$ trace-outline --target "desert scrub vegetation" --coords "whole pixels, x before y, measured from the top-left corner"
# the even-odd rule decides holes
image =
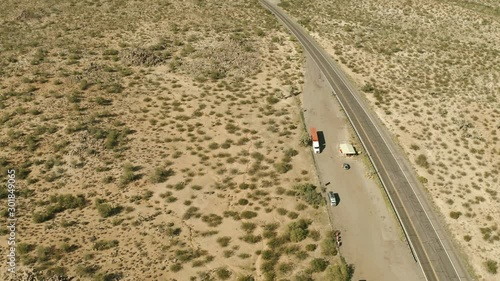
[[[311,184],[298,184],[300,185],[295,185],[293,188],[295,192],[296,196],[297,196],[313,207],[317,208],[322,205],[324,205],[324,199],[320,192],[317,189],[317,187]]]
[[[15,168],[20,187],[19,196],[25,208],[34,212],[26,228],[26,239],[22,261],[46,279],[55,274],[74,278],[104,280],[119,279],[122,273],[112,269],[119,267],[129,278],[155,280],[168,278],[211,279],[258,279],[255,247],[269,243],[285,257],[282,262],[292,262],[306,269],[321,253],[308,247],[315,231],[324,231],[313,219],[317,216],[312,208],[295,209],[294,177],[300,177],[298,184],[308,183],[310,174],[298,172],[310,169],[305,148],[298,146],[300,121],[297,104],[290,96],[290,88],[298,89],[302,79],[300,51],[281,25],[255,1],[234,1],[227,3],[194,0],[165,2],[145,1],[130,6],[117,1],[49,3],[24,1],[13,3],[7,1],[0,12],[0,109],[0,172]],[[268,276],[286,277],[286,265],[280,269],[267,263]],[[277,225],[272,218],[277,205],[288,211]],[[145,257],[166,261],[162,263],[142,263]],[[274,194],[278,186],[289,193]],[[319,279],[326,271],[310,273]],[[1,204],[6,203],[6,194],[0,193]],[[309,203],[317,206],[313,194]],[[218,270],[206,271],[206,265]],[[43,258],[38,260],[38,247]],[[53,250],[57,255],[46,255]],[[299,225],[289,229],[294,222]]]
[[[497,47],[500,43],[498,3],[490,0],[465,1],[446,1],[428,0],[411,3],[400,0],[366,1],[324,1],[282,0],[279,5],[296,18],[307,28],[338,64],[350,74],[360,92],[368,101],[382,121],[399,141],[416,169],[420,180],[445,218],[455,237],[462,237],[464,232],[480,236],[478,230],[489,217],[499,225],[500,202],[497,197],[493,198],[487,190],[497,190],[500,167],[497,160],[500,150],[498,139],[499,100],[496,94],[500,86],[498,77],[500,61]],[[494,243],[482,239],[458,240],[468,255],[468,259],[478,275],[489,276],[483,264],[482,252],[486,251],[498,256],[500,252]],[[451,197],[457,206],[474,200],[477,195],[487,199],[474,205],[473,211],[456,210],[445,202]],[[466,53],[468,58],[461,59]]]
[[[494,275],[497,274],[498,267],[498,263],[496,261],[492,260],[487,260],[485,263],[486,268],[489,273]]]
[[[80,195],[74,196],[70,194],[65,194],[63,195],[51,195],[48,202],[40,202],[40,205],[45,205],[48,203],[49,206],[44,209],[46,210],[39,212],[35,212],[33,215],[33,221],[36,223],[41,223],[53,219],[55,215],[69,209],[81,209],[88,205],[84,195]]]

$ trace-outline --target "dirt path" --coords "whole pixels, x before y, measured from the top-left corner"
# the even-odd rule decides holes
[[[314,156],[318,166],[320,179],[323,184],[330,182],[327,186],[327,191],[333,191],[339,194],[340,204],[336,207],[329,207],[335,228],[341,230],[343,245],[340,251],[349,263],[353,263],[355,267],[354,280],[364,279],[369,280],[408,280],[425,280],[418,264],[413,258],[393,213],[384,200],[382,191],[373,180],[367,177],[369,171],[365,167],[362,161],[362,155],[347,160],[339,154],[337,147],[339,143],[348,142],[351,136],[347,121],[324,78],[312,60],[306,54],[306,65],[305,82],[303,98],[304,117],[308,126],[316,128],[324,133],[326,146],[322,153]],[[343,170],[341,166],[345,162],[351,165],[351,170]]]

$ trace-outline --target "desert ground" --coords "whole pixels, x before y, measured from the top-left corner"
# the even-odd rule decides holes
[[[8,273],[8,263],[1,261],[1,280],[157,280],[347,280],[351,274],[350,262],[339,255],[334,239],[300,114],[299,89],[303,82],[303,55],[301,49],[280,24],[255,1],[132,1],[110,0],[73,1],[2,1],[0,13],[0,175],[6,184],[8,170],[15,170],[16,200],[16,276]],[[0,190],[1,218],[1,252],[4,258],[9,250],[7,242],[13,232],[6,227],[9,216],[7,188]]]
[[[282,0],[280,5],[303,24],[350,76],[363,92],[378,116],[389,129],[414,165],[419,178],[468,261],[479,280],[498,280],[500,230],[497,226],[500,222],[499,174],[500,170],[500,142],[498,136],[500,125],[500,55],[500,6],[498,1],[437,1],[433,0],[417,1],[384,0],[378,1],[364,0],[360,1]]]

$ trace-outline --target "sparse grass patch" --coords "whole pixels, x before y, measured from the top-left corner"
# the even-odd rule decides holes
[[[94,243],[93,248],[94,250],[101,251],[113,248],[118,246],[119,243],[118,240],[99,240]]]
[[[165,182],[168,178],[174,175],[174,171],[171,169],[166,169],[158,167],[154,169],[150,176],[150,181],[153,183],[161,183]]]
[[[227,247],[229,244],[231,240],[231,237],[227,236],[223,236],[225,237],[220,237],[217,239],[217,243],[222,247]]]
[[[418,156],[415,161],[416,161],[417,165],[418,165],[424,168],[428,169],[430,165],[427,160],[427,157],[425,155],[422,154],[418,155]]]
[[[326,236],[323,240],[321,244],[322,251],[324,255],[331,256],[336,256],[338,252],[336,242],[335,233],[332,231],[328,231],[327,235]]]

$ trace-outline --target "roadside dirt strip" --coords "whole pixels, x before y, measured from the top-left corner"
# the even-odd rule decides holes
[[[374,175],[370,167],[366,167],[360,156],[348,158],[341,155],[338,149],[338,144],[348,141],[353,134],[346,117],[335,97],[331,95],[331,89],[324,76],[307,52],[306,57],[303,92],[301,96],[305,122],[309,128],[316,127],[321,133],[322,152],[313,155],[320,180],[327,192],[331,191],[339,195],[338,206],[326,206],[334,229],[341,232],[342,245],[339,250],[347,262],[355,265],[354,274],[352,280],[425,281],[423,274],[408,248],[408,244],[404,241],[401,228],[392,211],[387,205],[384,192],[373,179]],[[347,163],[351,166],[349,170],[344,170],[343,163]]]
[[[364,147],[382,182],[405,233],[411,248],[422,270],[427,281],[472,280],[467,271],[464,264],[445,231],[439,227],[442,223],[435,215],[410,165],[385,129],[365,104],[338,67],[308,34],[279,8],[265,1],[261,1],[264,7],[268,9],[279,18],[299,41],[310,55],[326,78]]]

